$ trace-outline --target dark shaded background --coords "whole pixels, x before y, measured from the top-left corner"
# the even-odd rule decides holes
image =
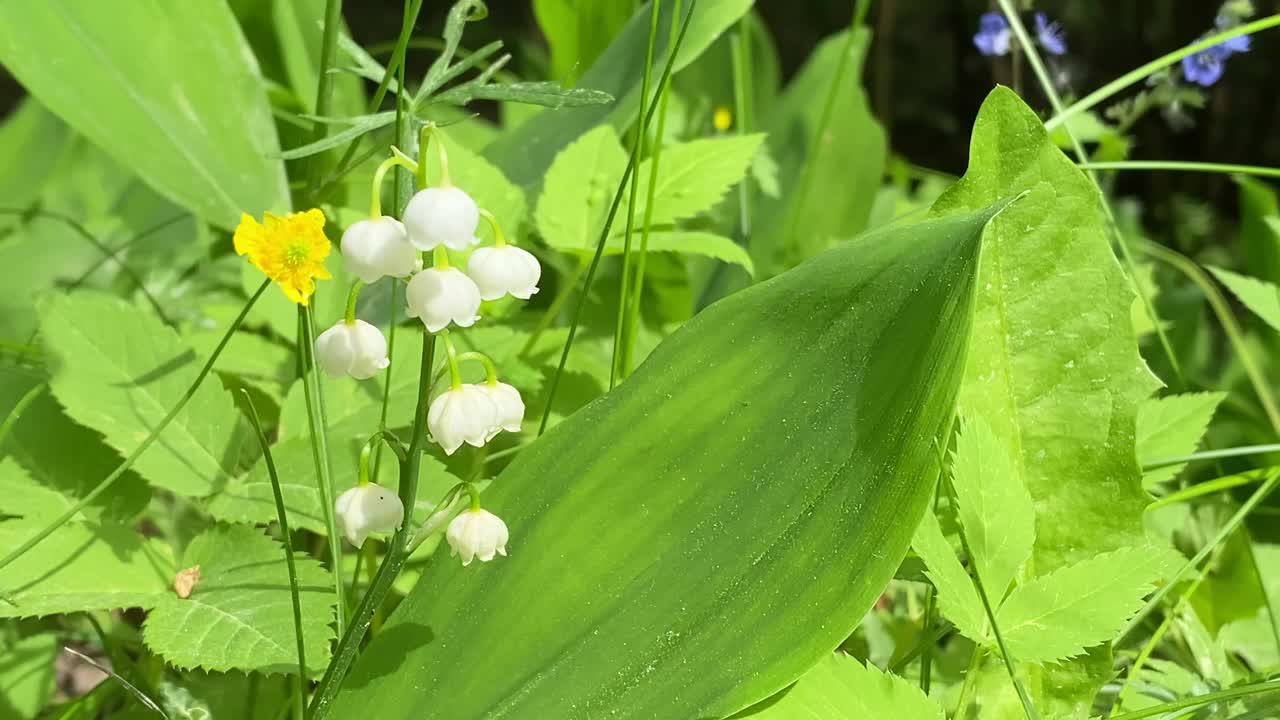
[[[984,96],[996,81],[1011,83],[1008,58],[989,59],[978,55],[971,42],[979,14],[995,7],[989,0],[873,0],[868,19],[876,32],[864,79],[876,113],[889,132],[892,150],[917,165],[960,175],[965,168],[969,126]],[[1280,99],[1273,70],[1280,58],[1280,33],[1256,37],[1252,53],[1231,59],[1224,80],[1209,90],[1208,107],[1194,113],[1195,127],[1177,132],[1155,112],[1134,127],[1133,159],[1192,160],[1280,166]],[[1061,0],[1034,4],[1064,25],[1070,50],[1066,65],[1072,87],[1080,96],[1140,64],[1193,41],[1211,27],[1220,3],[1212,0]],[[820,39],[847,26],[852,16],[852,0],[758,0],[756,6],[772,33],[786,74],[794,73]],[[1176,193],[1207,200],[1227,215],[1235,215],[1235,187],[1225,175],[1134,173],[1120,177],[1118,191],[1142,199],[1149,221],[1158,224],[1174,221],[1164,207]],[[501,37],[515,55],[514,70],[535,75],[543,45],[530,3],[525,0],[490,0],[490,18],[467,28],[467,40],[473,47]],[[396,37],[403,0],[346,0],[345,15],[355,38],[367,47],[385,46]],[[449,2],[428,0],[419,22],[416,37],[438,38]],[[22,90],[8,75],[0,75],[0,109],[8,110],[21,96]],[[1048,107],[1028,68],[1024,71],[1021,91],[1036,108]],[[1259,17],[1280,11],[1280,0],[1255,0]],[[430,51],[416,51],[410,69],[429,63]],[[638,6],[637,0],[614,0]]]

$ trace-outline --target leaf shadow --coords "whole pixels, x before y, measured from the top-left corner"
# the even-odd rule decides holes
[[[373,680],[400,671],[404,658],[409,657],[412,651],[435,640],[435,632],[429,627],[418,622],[396,623],[394,633],[385,633],[378,636],[377,652],[367,652],[362,654],[361,659],[360,672],[349,674],[344,686],[354,688],[363,687]]]
[[[158,381],[188,365],[196,359],[195,352],[189,348],[181,353],[163,362],[152,369],[145,372],[126,382],[116,383],[116,387],[129,388],[140,387],[147,384]]]

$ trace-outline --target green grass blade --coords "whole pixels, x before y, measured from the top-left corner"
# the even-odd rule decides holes
[[[1109,171],[1171,171],[1240,174],[1264,177],[1280,178],[1280,168],[1223,163],[1172,161],[1117,161],[1113,162],[1082,162],[1077,165],[1086,170]]]
[[[304,388],[313,457],[329,548],[335,587],[336,603],[336,623],[338,635],[342,634],[345,621],[345,596],[342,569],[342,554],[341,537],[337,529],[334,504],[335,497],[327,435],[328,431],[319,370],[314,358],[315,330],[310,306],[298,305],[299,327],[298,350],[302,364],[301,376]]]

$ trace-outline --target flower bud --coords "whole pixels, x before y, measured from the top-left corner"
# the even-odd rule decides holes
[[[485,383],[479,386],[490,398],[494,403],[497,409],[497,420],[490,432],[489,440],[502,431],[519,432],[525,411],[525,405],[517,389],[509,384],[499,382],[495,383]]]
[[[426,188],[416,193],[410,200],[405,210],[403,220],[410,242],[420,250],[432,250],[440,245],[456,250],[461,250],[477,243],[476,232],[479,221],[479,208],[467,193],[456,187],[442,187]]]
[[[494,300],[508,294],[525,301],[539,291],[537,286],[541,275],[541,266],[531,253],[510,244],[497,247],[486,247],[475,250],[468,261],[467,273],[477,285],[483,300]]]
[[[428,268],[413,276],[406,289],[407,314],[420,319],[429,332],[438,332],[452,323],[460,327],[470,327],[479,317],[478,312],[481,300],[479,290],[469,277],[455,268]]]
[[[374,326],[361,320],[349,323],[341,321],[319,335],[315,342],[315,359],[318,366],[330,377],[339,377],[345,374],[357,379],[367,379],[388,366],[390,362],[387,356],[387,343],[381,332]]]
[[[482,509],[469,509],[459,514],[450,524],[446,532],[446,539],[451,549],[451,556],[460,556],[464,566],[469,565],[476,557],[483,562],[491,561],[497,553],[506,557],[506,544],[509,538],[508,528],[500,518]]]
[[[403,521],[404,507],[396,493],[375,483],[365,483],[352,488],[341,494],[335,503],[337,526],[352,545],[359,548],[371,533],[393,533]]]
[[[464,384],[440,394],[431,404],[428,410],[428,428],[433,439],[451,456],[464,442],[479,448],[492,437],[493,429],[498,426],[499,409],[489,393],[477,385]]]
[[[346,263],[347,271],[366,283],[376,282],[383,277],[407,277],[419,268],[418,252],[409,242],[409,238],[399,220],[385,215],[352,224],[342,235],[342,259]]]

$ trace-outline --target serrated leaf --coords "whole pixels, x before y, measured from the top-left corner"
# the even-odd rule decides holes
[[[387,111],[369,115],[353,117],[345,120],[351,124],[338,132],[330,134],[319,140],[283,151],[278,154],[279,158],[289,160],[307,157],[347,143],[368,133],[375,131],[392,124],[395,119],[395,112]]]
[[[265,210],[288,210],[290,201],[283,165],[274,158],[279,144],[258,64],[226,2],[135,3],[83,3],[72,0],[0,3],[0,61],[31,93],[78,132],[137,172],[150,186],[218,226],[232,229],[243,211],[258,215]],[[57,62],[50,62],[49,47],[62,48]]]
[[[567,88],[555,81],[528,81],[509,83],[490,83],[470,87],[464,86],[438,95],[435,100],[464,106],[474,100],[487,100],[503,102],[516,102],[554,109],[612,104],[614,97],[606,92],[583,87]]]
[[[1280,331],[1280,288],[1272,283],[1217,267],[1207,268],[1252,312],[1275,330]]]
[[[933,512],[926,512],[916,530],[912,540],[912,548],[925,563],[928,569],[926,573],[936,589],[942,615],[951,621],[963,634],[976,642],[984,642],[987,636],[985,611],[972,580],[956,556],[952,546],[948,543],[937,519]]]
[[[14,604],[0,601],[0,618],[44,616],[50,614],[135,607],[149,608],[156,602],[157,594],[172,579],[173,565],[167,546],[154,539],[145,539],[131,527],[108,521],[92,523],[76,517],[0,570],[0,591],[11,598]],[[36,483],[11,460],[0,461],[0,496],[6,499],[1,515],[19,516],[0,520],[0,547],[12,548],[31,537],[72,505],[64,495]]]
[[[1144,545],[1143,511],[1148,503],[1134,449],[1137,406],[1159,386],[1139,354],[1129,312],[1135,295],[1112,250],[1109,227],[1098,188],[1050,141],[1038,116],[1010,90],[1001,86],[988,95],[975,121],[967,175],[939,199],[931,212],[940,214],[982,207],[997,198],[1023,195],[986,229],[971,345],[959,402],[966,412],[984,418],[1006,447],[1035,506],[1035,546],[1023,574],[1031,578],[1114,549]],[[1033,669],[1028,687],[1038,710],[1047,717],[1082,717],[1088,712],[1095,694],[1113,674],[1109,648],[1099,648],[1067,669],[1054,666]],[[1094,679],[1092,691],[1077,676],[1083,672]]]
[[[1109,641],[1142,606],[1144,597],[1152,591],[1159,580],[1178,567],[1181,557],[1171,551],[1153,547],[1124,548],[1058,569],[1019,585],[996,613],[997,622],[1010,653],[1020,662],[1040,663],[1057,661],[1079,655],[1087,648]]]
[[[570,251],[593,250],[604,224],[614,192],[624,172],[628,157],[612,127],[603,124],[583,135],[557,155],[548,170],[535,211],[537,229],[547,244],[556,249]]]
[[[1034,509],[1030,495],[1023,485],[1007,447],[980,416],[966,416],[952,462],[952,480],[958,499],[957,511],[974,562],[992,605],[998,606],[1023,563],[1030,557],[1035,538]]]
[[[693,217],[710,209],[719,202],[732,186],[743,180],[765,137],[762,133],[701,139],[665,147],[660,157],[659,173],[655,188],[651,226],[669,225],[677,221]],[[642,161],[636,175],[644,181],[636,212],[637,224],[645,217],[648,179],[652,171],[652,158]]]
[[[148,617],[142,633],[147,646],[177,667],[222,671],[230,669],[290,673],[297,673],[297,648],[289,576],[282,546],[252,526],[217,526],[191,541],[178,567],[200,566],[200,578],[188,599],[169,592],[162,596]],[[317,561],[299,553],[296,560],[302,610],[304,640],[309,672],[319,674],[327,662],[331,643],[334,601],[332,579]]]
[[[1137,417],[1136,445],[1139,462],[1145,464],[1166,458],[1184,456],[1195,452],[1218,406],[1227,394],[1217,392],[1174,395],[1149,399],[1140,405]],[[1143,475],[1143,483],[1148,489],[1175,476],[1185,467],[1185,463],[1177,465],[1145,471]]]
[[[882,671],[872,664],[866,665],[845,654],[837,652],[824,659],[804,674],[794,685],[756,708],[732,717],[744,720],[865,720],[894,718],[905,720],[945,720],[942,707],[902,677]]]
[[[56,634],[48,632],[23,638],[0,648],[0,716],[11,718],[36,718],[52,693],[55,685],[55,666],[54,661],[59,649],[59,640]]]
[[[54,295],[40,305],[42,339],[56,364],[50,383],[55,395],[73,419],[103,434],[107,442],[124,456],[132,452],[179,400],[197,375],[200,361],[170,327],[117,297],[80,291],[70,296]],[[133,469],[153,485],[195,498],[214,492],[235,473],[249,435],[230,395],[213,379],[202,383],[186,406],[135,464]]]

